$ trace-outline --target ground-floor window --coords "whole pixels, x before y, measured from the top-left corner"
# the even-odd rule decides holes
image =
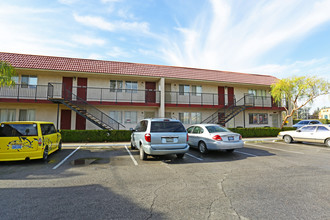
[[[201,119],[202,117],[200,112],[181,112],[183,113],[179,113],[179,119],[182,123],[187,124],[196,124],[201,122]]]
[[[110,111],[110,112],[109,116],[113,119],[120,123],[122,123],[122,112],[120,111]]]
[[[125,111],[125,123],[137,123],[137,112],[135,111]]]
[[[19,121],[34,121],[35,119],[35,110],[31,109],[20,109],[19,112]]]
[[[250,113],[249,116],[249,124],[268,124],[268,114],[266,113]]]
[[[0,122],[9,121],[15,121],[16,119],[16,110],[14,109],[0,109]]]

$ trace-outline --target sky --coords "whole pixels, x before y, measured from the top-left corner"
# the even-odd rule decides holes
[[[151,64],[168,65],[270,75],[281,79],[293,76],[317,76],[330,81],[330,0],[170,0],[6,0],[1,0],[0,5],[0,51],[16,53],[96,59]],[[319,98],[313,103],[312,108],[330,106],[330,96],[324,96]]]

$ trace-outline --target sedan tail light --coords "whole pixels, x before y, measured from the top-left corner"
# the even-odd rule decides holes
[[[240,135],[239,138],[239,140],[242,140],[242,135]]]
[[[222,141],[222,139],[220,135],[216,135],[211,138],[217,141]]]
[[[150,133],[146,133],[145,136],[146,143],[147,142],[151,142],[151,134]]]

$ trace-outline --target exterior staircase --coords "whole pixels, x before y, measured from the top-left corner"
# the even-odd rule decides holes
[[[217,111],[201,122],[202,123],[218,124],[223,126],[240,113],[250,106],[253,106],[253,96],[246,94],[246,95],[237,101],[235,100],[233,104],[226,106],[223,108],[219,108]]]
[[[48,85],[48,91],[47,98],[54,103],[58,103],[62,104],[66,106],[94,124],[99,127],[103,129],[112,130],[116,130],[125,129],[125,126],[120,123],[107,115],[98,109],[94,106],[90,104],[85,100],[81,98],[74,94],[63,86],[62,91],[62,96],[54,95],[54,84],[50,83]]]

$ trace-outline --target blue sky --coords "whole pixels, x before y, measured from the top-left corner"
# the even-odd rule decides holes
[[[1,13],[0,18],[0,51],[7,52],[108,60],[141,63],[182,66],[272,75],[281,78],[304,75],[316,75],[330,80],[330,0],[263,0],[142,0],[13,0],[0,2]],[[323,97],[316,101],[315,106],[330,106],[330,99]]]

